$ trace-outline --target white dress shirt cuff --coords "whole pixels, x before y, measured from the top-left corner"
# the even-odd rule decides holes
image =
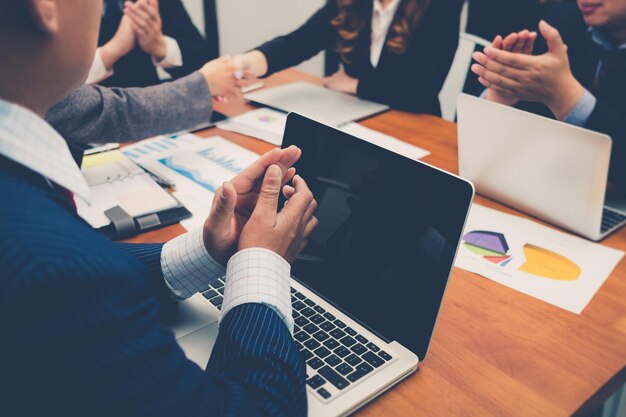
[[[85,84],[95,84],[100,82],[112,76],[115,72],[111,69],[107,69],[102,58],[100,50],[102,49],[98,48],[95,53],[94,59]]]
[[[203,290],[225,274],[225,269],[220,263],[213,259],[206,249],[202,237],[202,229],[199,228],[171,240],[164,245],[161,254],[161,268],[167,285],[178,299],[186,299]]]
[[[225,282],[224,297],[220,318],[220,322],[233,308],[242,304],[253,303],[263,304],[273,309],[282,319],[292,334],[294,325],[292,314],[290,284],[290,274],[291,266],[279,255],[269,250],[260,248],[250,248],[241,251],[234,255],[228,262]]]
[[[570,124],[581,127],[585,126],[594,110],[597,102],[595,96],[585,89],[583,95],[568,115],[564,118],[564,122]]]
[[[153,57],[152,60],[153,64],[156,68],[159,79],[163,81],[171,78],[171,75],[164,69],[170,68],[181,67],[183,64],[183,59],[181,50],[177,41],[169,36],[164,36],[166,47],[166,55],[162,60],[158,61]]]

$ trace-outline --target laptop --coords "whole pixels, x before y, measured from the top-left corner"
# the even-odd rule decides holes
[[[295,168],[307,181],[317,198],[319,226],[309,238],[309,245],[292,266],[292,301],[295,324],[294,339],[307,364],[307,383],[309,416],[341,416],[349,414],[381,394],[414,372],[426,357],[443,297],[474,192],[471,183],[446,172],[387,150],[292,112],[288,118],[282,146],[296,145],[304,151]],[[217,320],[222,301],[223,280],[183,304],[181,311],[188,321],[175,326],[179,342],[189,357],[204,367],[208,359],[207,347],[212,345],[217,334]],[[196,329],[203,316],[213,322]]]
[[[295,112],[325,123],[332,126],[339,126],[349,122],[363,119],[388,110],[389,106],[361,99],[352,95],[345,94],[325,88],[321,86],[305,82],[295,82],[276,87],[265,89],[244,95],[246,99],[252,102],[286,112]]]
[[[626,207],[619,195],[608,197],[606,192],[612,140],[606,135],[471,96],[463,94],[458,97],[458,127],[459,171],[461,176],[473,182],[479,193],[594,241],[600,240],[626,224]]]

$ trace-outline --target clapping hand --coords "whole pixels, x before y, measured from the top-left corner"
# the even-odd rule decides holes
[[[162,31],[162,22],[159,10],[158,0],[139,0],[135,3],[128,1],[124,2],[124,14],[130,19],[133,29],[136,33],[139,46],[143,51],[149,54],[158,62],[163,60],[166,56],[167,52],[167,48],[164,35]]]
[[[531,56],[537,36],[537,32],[531,32],[527,30],[511,33],[505,38],[499,35],[494,38],[491,47],[496,49],[529,55]],[[504,91],[499,91],[495,88],[488,88],[486,95],[486,99],[492,101],[507,105],[513,106],[519,101],[519,97]],[[473,57],[478,63],[485,62],[483,58],[484,55],[479,52],[474,52]],[[479,77],[481,84],[486,85],[485,80]]]
[[[479,75],[479,81],[486,87],[504,97],[513,97],[517,99],[542,103],[548,106],[558,120],[563,120],[580,99],[584,91],[583,86],[576,80],[571,71],[566,46],[557,30],[542,20],[539,26],[542,36],[547,40],[548,52],[541,55],[531,56],[520,53],[511,52],[491,47],[485,48],[484,53],[476,53],[474,57],[478,63],[472,66],[472,71]]]
[[[282,150],[276,149],[265,154],[243,172],[217,190],[210,215],[205,222],[203,232],[203,237],[205,245],[210,254],[219,262],[225,265],[230,257],[237,251],[242,231],[255,211],[258,202],[262,195],[267,196],[268,188],[263,191],[262,186],[263,179],[271,166],[277,166],[281,172],[277,181],[271,181],[272,185],[278,182],[277,186],[271,189],[277,199],[282,187],[294,178],[295,172],[293,166],[301,156],[301,150],[294,146]],[[286,195],[290,200],[293,195]],[[316,203],[311,200],[310,205]]]

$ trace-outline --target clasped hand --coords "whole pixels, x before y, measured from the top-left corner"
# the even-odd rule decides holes
[[[540,102],[548,106],[558,119],[563,120],[576,104],[582,95],[584,88],[574,77],[571,71],[566,46],[557,30],[544,21],[540,21],[539,29],[548,46],[548,52],[541,55],[532,55],[533,45],[537,35],[533,32],[525,31],[510,35],[506,38],[496,37],[491,47],[485,48],[483,53],[475,52],[473,56],[477,63],[473,64],[471,70],[479,76],[479,82],[488,89],[486,98],[507,105],[514,105],[520,100]]]
[[[203,238],[205,246],[214,259],[225,265],[233,254],[240,250],[255,247],[265,248],[278,254],[291,263],[307,244],[307,238],[317,225],[317,220],[314,214],[317,204],[304,179],[296,175],[293,165],[300,158],[301,152],[297,147],[292,146],[283,150],[273,150],[263,156],[243,172],[217,190],[213,202],[210,215],[205,222],[203,230]],[[281,191],[288,200],[280,210],[278,204]],[[294,186],[287,185],[290,181]]]

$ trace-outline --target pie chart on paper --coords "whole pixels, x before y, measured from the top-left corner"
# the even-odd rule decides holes
[[[507,254],[509,247],[505,237],[502,233],[480,230],[482,231],[473,231],[466,234],[463,238],[465,247],[472,252],[483,257],[484,260],[501,266],[505,266],[512,260],[511,256]]]
[[[557,280],[566,281],[573,281],[578,279],[581,274],[581,269],[577,264],[561,255],[540,247],[530,244],[526,244],[523,248],[524,254],[526,261],[518,270],[541,277]]]

